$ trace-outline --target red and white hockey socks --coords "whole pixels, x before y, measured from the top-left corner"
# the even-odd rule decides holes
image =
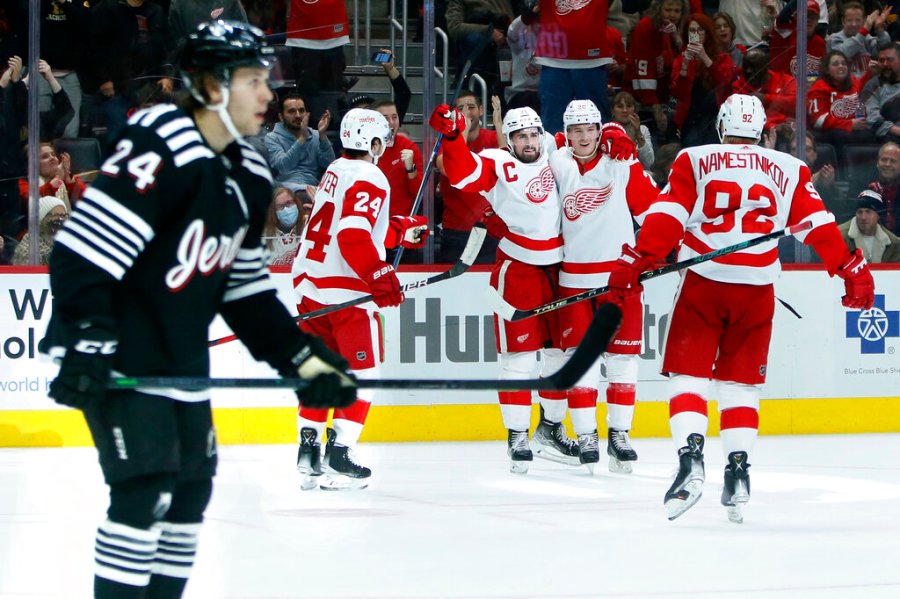
[[[722,441],[723,454],[727,461],[730,452],[743,451],[749,455],[753,450],[758,436],[759,422],[759,387],[755,385],[742,384],[728,381],[715,381],[720,413],[720,433]]]
[[[597,389],[587,387],[575,386],[567,392],[567,400],[574,431],[576,435],[581,435],[591,433],[597,430],[597,401],[599,394]]]
[[[635,407],[636,385],[625,383],[615,383],[611,382],[608,386],[606,391],[607,407],[607,424],[609,428],[622,431],[628,431],[631,429]]]
[[[499,391],[498,395],[504,427],[514,431],[525,431],[530,428],[531,420],[532,392],[528,389],[518,391]],[[500,355],[500,380],[507,380],[526,379],[532,377],[537,364],[536,352],[508,352]]]
[[[706,436],[708,428],[708,419],[707,402],[704,395],[708,392],[709,380],[683,375],[672,375],[670,379],[670,394],[669,405],[671,434],[677,450],[685,446],[689,435],[695,433]]]

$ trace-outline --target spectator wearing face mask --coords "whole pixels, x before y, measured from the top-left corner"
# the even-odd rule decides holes
[[[270,206],[263,234],[263,240],[269,253],[268,265],[291,265],[299,247],[306,222],[312,203],[304,204],[301,200],[301,194],[305,192],[310,198],[315,192],[315,188],[311,186],[310,191],[305,190],[294,193],[287,187],[277,187],[273,193],[273,200]]]
[[[65,203],[59,198],[52,196],[44,196],[39,199],[39,265],[48,265],[54,242],[55,235],[60,231],[68,218],[68,210]],[[25,233],[15,250],[12,261],[13,265],[30,265],[29,242],[30,233]]]

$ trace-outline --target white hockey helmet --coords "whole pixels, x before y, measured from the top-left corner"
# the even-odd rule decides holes
[[[759,140],[766,123],[766,114],[761,102],[757,97],[743,94],[732,94],[725,101],[719,109],[716,126],[720,141],[724,140],[725,136],[732,136]]]
[[[341,121],[340,134],[342,146],[346,149],[367,151],[372,157],[377,159],[383,152],[391,136],[391,130],[385,117],[377,111],[366,109],[357,108],[349,110]],[[372,144],[375,139],[381,140],[382,152],[377,155],[373,153]]]
[[[510,151],[513,151],[511,138],[511,134],[517,131],[528,128],[537,127],[541,135],[543,135],[544,129],[539,115],[531,107],[522,107],[509,110],[504,117],[502,125],[502,132],[507,141]]]
[[[594,103],[590,100],[573,100],[567,106],[563,115],[564,130],[567,131],[570,126],[581,124],[597,124],[598,128],[602,125],[602,115]]]

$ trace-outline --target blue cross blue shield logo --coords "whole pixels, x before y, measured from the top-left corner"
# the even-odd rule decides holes
[[[875,295],[875,301],[873,306],[870,310],[856,311],[851,311],[846,314],[846,338],[860,338],[860,350],[862,354],[885,354],[886,338],[893,337],[900,337],[900,310],[885,310],[885,295]]]

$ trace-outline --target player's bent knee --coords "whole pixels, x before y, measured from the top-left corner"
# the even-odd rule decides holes
[[[553,348],[542,349],[541,364],[541,374],[545,376],[557,372],[566,362],[570,354],[568,354],[561,349]]]
[[[204,512],[211,498],[212,490],[212,480],[208,479],[179,482],[175,489],[172,500],[172,504],[166,517],[167,522],[178,523],[197,523],[202,521]]]
[[[531,378],[537,361],[536,352],[530,351],[528,352],[513,352],[500,354],[501,379]]]
[[[695,377],[687,375],[676,375],[674,374],[670,376],[669,389],[669,393],[670,399],[679,395],[686,394],[698,395],[702,397],[706,397],[709,389],[709,380],[704,378]]]
[[[110,504],[107,514],[111,521],[141,529],[147,529],[155,523],[165,517],[171,505],[172,496],[175,485],[175,475],[170,472],[137,477],[110,484]]]
[[[757,385],[746,384],[729,381],[720,381],[716,380],[715,385],[719,410],[722,411],[740,407],[746,407],[759,410],[760,402],[760,387]]]
[[[638,374],[639,359],[637,355],[611,353],[607,353],[606,358],[606,367],[608,380],[612,383],[627,383],[634,384],[637,382]]]

